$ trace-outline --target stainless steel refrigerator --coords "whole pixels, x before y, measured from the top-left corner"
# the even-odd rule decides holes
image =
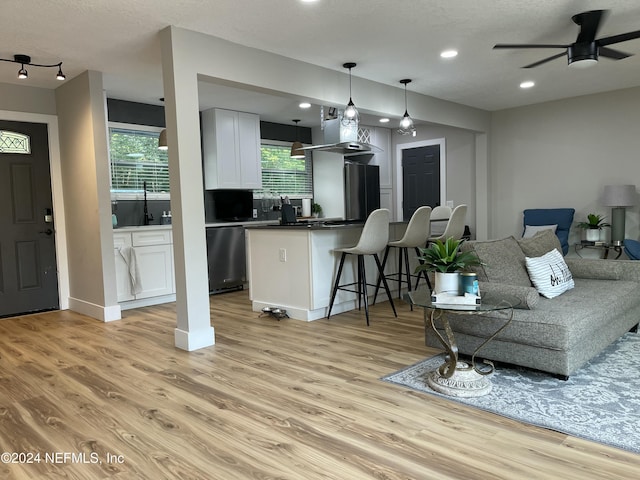
[[[380,208],[380,175],[378,166],[362,163],[346,162],[344,168],[345,190],[345,219],[351,221],[365,221],[369,214],[374,210]]]

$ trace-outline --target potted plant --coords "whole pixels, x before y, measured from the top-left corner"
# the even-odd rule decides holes
[[[313,203],[312,206],[312,213],[315,218],[319,217],[322,212],[322,208],[320,204],[317,203]]]
[[[605,216],[598,214],[594,214],[592,213],[587,215],[587,222],[581,222],[577,224],[578,227],[586,230],[585,234],[586,240],[592,242],[599,241],[600,237],[600,230],[606,227],[610,227],[610,224],[605,222],[604,221]]]
[[[464,240],[457,240],[452,237],[448,237],[444,242],[437,240],[428,247],[420,249],[421,255],[419,258],[420,263],[416,268],[414,274],[422,271],[435,272],[435,282],[434,289],[436,293],[449,293],[457,295],[459,290],[459,272],[473,266],[477,266],[483,264],[475,253],[470,251],[464,252],[460,252],[460,246]]]

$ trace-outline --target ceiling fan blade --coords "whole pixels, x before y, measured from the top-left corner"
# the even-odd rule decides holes
[[[630,54],[616,50],[606,47],[599,47],[599,56],[613,59],[618,60],[626,58],[632,56],[632,54]]]
[[[570,45],[546,44],[496,44],[492,49],[508,49],[529,48],[566,48]]]
[[[562,52],[564,53],[557,54],[539,61],[525,66],[521,68],[533,68],[538,66],[556,59],[566,55],[566,52]]]
[[[595,10],[573,15],[572,20],[581,27],[580,32],[575,43],[590,43],[594,41],[598,30],[604,15],[608,11],[602,10]]]
[[[623,42],[634,39],[640,38],[640,30],[635,31],[603,38],[596,40],[596,44],[599,46],[604,46]]]

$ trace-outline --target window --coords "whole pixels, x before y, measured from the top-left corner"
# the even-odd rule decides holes
[[[0,131],[0,153],[6,153],[29,154],[31,153],[30,146],[30,137],[24,134],[8,131]]]
[[[313,194],[312,185],[312,177],[311,156],[308,151],[304,159],[295,159],[290,157],[291,149],[291,143],[272,143],[266,144],[262,143],[261,148],[261,157],[263,189],[258,194],[268,191],[272,193],[293,198],[312,198]]]
[[[159,196],[168,198],[169,186],[168,156],[166,151],[158,150],[158,139],[161,128],[132,125],[123,126],[110,123],[109,134],[109,141],[111,176],[111,191],[117,194],[142,192],[146,181],[146,189],[148,193],[165,194]]]

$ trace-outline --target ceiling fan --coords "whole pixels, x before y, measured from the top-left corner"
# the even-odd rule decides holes
[[[633,55],[607,47],[610,45],[640,38],[640,30],[598,39],[595,38],[601,23],[607,13],[607,10],[593,10],[571,16],[572,21],[580,27],[580,31],[575,42],[567,45],[553,44],[497,44],[492,48],[497,49],[548,48],[559,48],[566,49],[566,51],[522,67],[525,68],[533,68],[566,55],[569,65],[575,67],[583,67],[597,63],[599,56],[617,60],[623,59]]]

